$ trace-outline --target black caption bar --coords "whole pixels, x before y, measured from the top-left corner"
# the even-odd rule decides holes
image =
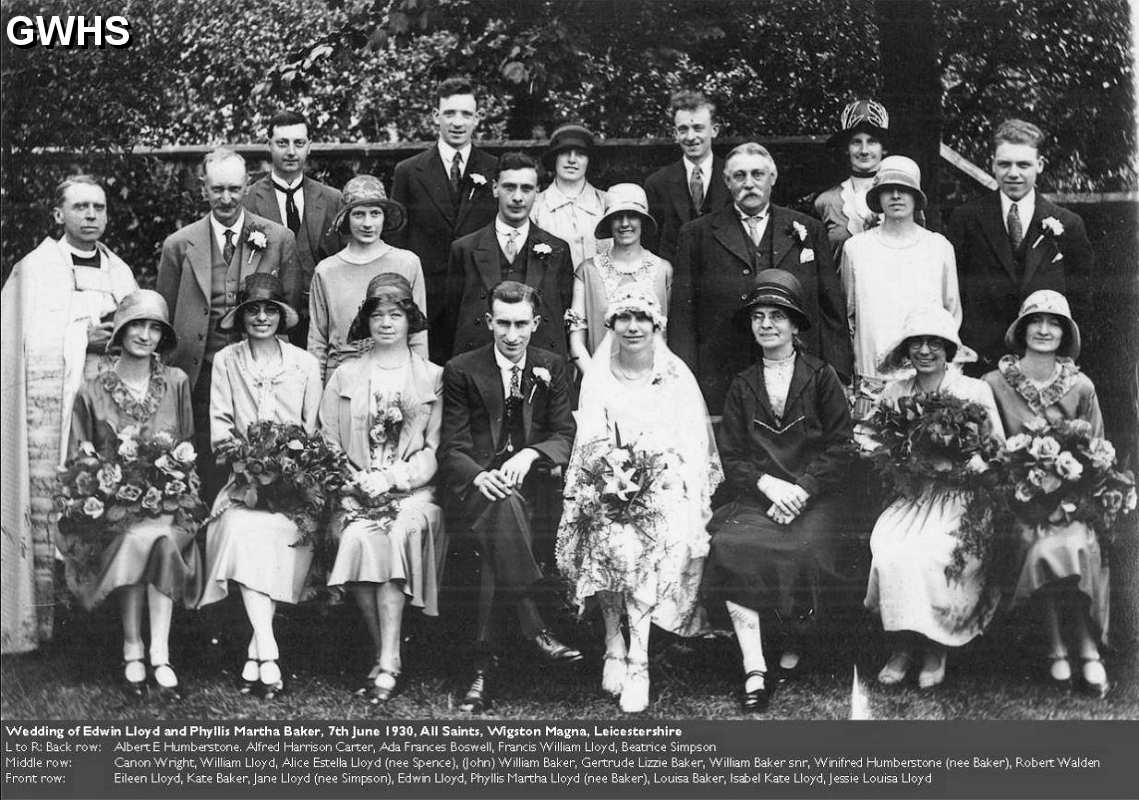
[[[3,722],[3,794],[12,798],[115,797],[226,798],[375,797],[378,790],[390,796],[420,798],[491,797],[635,797],[766,797],[929,798],[999,796],[1007,798],[1129,798],[1139,783],[1139,761],[1134,756],[1137,722],[1038,723],[1034,722],[624,722],[418,722],[377,720],[373,723],[147,723]]]

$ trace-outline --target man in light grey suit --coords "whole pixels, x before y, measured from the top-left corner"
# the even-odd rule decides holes
[[[206,495],[220,487],[209,453],[209,416],[210,386],[213,356],[222,348],[241,339],[241,331],[222,331],[217,328],[218,320],[237,305],[237,294],[246,276],[255,272],[276,273],[283,283],[288,304],[296,308],[300,297],[300,271],[295,238],[289,229],[244,209],[242,200],[249,186],[244,158],[232,150],[219,147],[206,155],[203,162],[203,194],[211,213],[169,235],[163,243],[156,288],[166,300],[178,341],[167,362],[185,371],[190,380],[200,470]]]
[[[339,191],[303,174],[311,148],[308,121],[304,115],[294,111],[284,110],[271,117],[268,126],[268,143],[272,166],[269,173],[251,185],[243,200],[246,209],[289,228],[296,238],[298,257],[302,273],[300,306],[301,322],[290,333],[290,340],[302,348],[306,346],[308,325],[308,292],[316,264],[340,250],[343,244],[333,225],[339,207],[341,195]]]

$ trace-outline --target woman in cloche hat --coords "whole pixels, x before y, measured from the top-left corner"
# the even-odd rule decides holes
[[[983,631],[996,605],[985,593],[983,566],[977,558],[966,552],[960,577],[949,581],[946,575],[959,541],[956,535],[971,498],[969,491],[929,478],[926,489],[916,500],[898,496],[880,515],[869,538],[872,560],[864,606],[879,614],[892,651],[877,678],[884,686],[901,683],[913,664],[920,664],[918,687],[925,689],[939,685],[944,680],[948,648],[965,645]],[[947,367],[961,345],[956,318],[940,305],[913,310],[905,321],[903,330],[884,360],[883,372],[908,365],[914,369],[914,375],[887,383],[881,403],[895,405],[903,397],[944,393],[984,407],[988,422],[982,435],[1003,439],[1003,428],[989,385]]]
[[[1013,599],[1015,604],[1030,600],[1041,604],[1049,643],[1048,666],[1051,680],[1059,685],[1068,685],[1072,678],[1071,658],[1079,659],[1081,683],[1094,694],[1102,696],[1108,690],[1108,681],[1097,644],[1105,640],[1108,624],[1109,575],[1096,534],[1085,522],[1076,521],[1068,523],[1020,523],[1021,565]],[[1081,348],[1081,335],[1064,295],[1052,290],[1038,290],[1026,298],[1015,321],[1009,327],[1004,340],[1008,350],[1021,355],[1005,355],[996,369],[983,377],[993,391],[1009,436],[1022,433],[1027,423],[1042,418],[1049,421],[1081,420],[1089,424],[1091,436],[1103,438],[1104,426],[1094,384],[1075,364]],[[1070,651],[1061,630],[1068,628],[1075,647]]]
[[[642,236],[656,233],[656,223],[649,211],[647,197],[643,188],[635,184],[615,184],[607,193],[605,215],[596,223],[595,234],[597,238],[612,237],[612,247],[583,262],[576,267],[571,308],[565,313],[572,359],[584,373],[588,371],[592,356],[609,330],[605,323],[612,297],[635,284],[653,296],[662,310],[668,308],[672,274],[671,264],[642,247]]]
[[[892,155],[883,159],[866,197],[869,207],[883,216],[882,224],[852,237],[844,245],[840,266],[853,338],[856,381],[869,384],[868,393],[879,394],[887,378],[895,377],[879,370],[880,363],[898,337],[908,313],[917,307],[938,306],[944,309],[959,323],[962,315],[954,250],[945,236],[925,229],[918,221],[920,213],[926,206],[926,198],[921,188],[921,174],[917,164],[907,157]]]
[[[198,487],[194,478],[186,477],[180,497],[185,504],[178,512],[144,516],[120,529],[99,556],[97,564],[84,563],[72,537],[61,532],[60,548],[67,562],[69,583],[84,607],[90,609],[117,591],[123,626],[123,682],[129,693],[141,695],[148,677],[142,631],[142,612],[148,607],[150,640],[149,652],[150,676],[161,692],[177,697],[179,681],[170,659],[169,638],[174,602],[192,605],[198,598],[202,579],[201,557],[195,545],[195,535],[205,510],[189,515],[181,513],[197,501]],[[119,353],[104,362],[99,374],[84,381],[74,404],[69,449],[71,459],[84,455],[88,442],[101,454],[116,448],[120,456],[141,438],[165,433],[176,446],[171,449],[191,475],[195,454],[190,441],[194,435],[189,380],[183,371],[163,364],[157,353],[170,351],[177,344],[165,300],[155,291],[139,290],[123,298],[115,313],[109,348]],[[123,501],[140,500],[145,509],[150,502],[156,513],[165,497],[151,498],[154,490],[139,499],[140,488],[122,481],[115,496]],[[100,470],[100,483],[113,481]]]
[[[595,187],[588,181],[587,173],[594,149],[594,137],[589,130],[580,125],[568,124],[555,130],[541,159],[544,169],[554,174],[553,182],[536,197],[531,213],[531,219],[538,227],[566,241],[570,246],[573,267],[594,256],[598,248],[598,238],[606,238],[610,235],[607,230],[602,237],[595,236],[595,226],[605,209],[605,193]]]
[[[712,542],[704,578],[705,597],[727,608],[741,650],[745,675],[741,704],[744,713],[760,713],[768,706],[773,686],[763,648],[761,626],[777,633],[782,645],[778,666],[785,675],[798,670],[805,635],[826,612],[819,601],[839,579],[835,556],[852,509],[843,492],[851,451],[851,417],[839,378],[831,366],[796,349],[796,335],[811,325],[804,311],[800,282],[789,272],[773,269],[760,272],[743,305],[756,341],[762,349],[762,360],[736,376],[727,393],[720,431],[720,450],[727,482],[738,492],[735,500],[717,510],[710,527]]]
[[[382,237],[403,227],[407,213],[401,204],[388,198],[381,181],[372,175],[357,175],[344,185],[341,208],[332,226],[348,239],[346,246],[339,252],[321,261],[316,267],[311,285],[309,302],[310,324],[307,350],[317,358],[325,382],[340,363],[356,355],[356,346],[348,340],[348,331],[369,282],[380,273],[396,273],[404,276],[411,285],[416,304],[426,312],[426,287],[420,260],[414,252],[389,245]],[[425,329],[414,334],[410,342],[417,353],[427,358],[427,333]]]
[[[298,313],[287,304],[279,277],[266,273],[255,273],[247,277],[237,305],[217,322],[220,330],[242,329],[246,338],[217,352],[213,364],[210,405],[210,442],[215,453],[223,457],[228,443],[258,421],[301,425],[310,433],[315,430],[322,387],[318,363],[312,355],[288,343],[282,336],[298,323]],[[232,481],[218,494],[213,512],[220,515],[208,526],[206,538],[207,576],[200,606],[225,599],[231,582],[237,585],[252,632],[238,690],[271,699],[284,689],[283,674],[278,664],[280,653],[273,626],[277,603],[298,603],[313,556],[311,545],[294,546],[302,534],[286,515],[236,504],[230,494]]]

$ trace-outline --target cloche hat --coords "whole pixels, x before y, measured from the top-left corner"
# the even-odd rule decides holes
[[[119,344],[125,326],[132,322],[142,320],[152,320],[160,323],[163,331],[157,350],[163,352],[174,348],[177,344],[177,336],[170,322],[168,306],[162,295],[152,290],[140,289],[124,297],[114,312],[112,334],[108,342],[108,348]]]
[[[271,273],[253,273],[246,278],[243,289],[238,293],[238,304],[221,317],[217,324],[218,329],[225,331],[233,330],[245,307],[259,302],[271,302],[281,310],[283,320],[279,332],[283,332],[296,326],[299,321],[299,314],[286,302],[283,285],[279,277]]]
[[[546,150],[542,153],[541,161],[546,170],[553,171],[557,154],[568,149],[579,149],[590,154],[594,147],[594,136],[588,129],[583,126],[575,124],[567,124],[559,127],[553,132]]]
[[[956,354],[963,346],[958,333],[959,323],[948,310],[940,306],[932,305],[917,308],[910,312],[905,319],[902,333],[879,364],[879,372],[887,373],[897,370],[905,366],[909,360],[907,344],[908,340],[915,337],[935,336],[947,342],[947,362],[953,361]]]
[[[1024,326],[1028,323],[1028,318],[1035,314],[1048,314],[1059,318],[1066,331],[1056,355],[1077,359],[1081,349],[1081,336],[1079,328],[1071,315],[1069,304],[1064,295],[1054,290],[1043,289],[1034,292],[1025,299],[1021,307],[1017,318],[1007,329],[1004,340],[1007,347],[1015,351],[1021,351],[1025,348],[1024,335]]]
[[[921,171],[916,162],[906,156],[892,155],[882,159],[873,183],[867,193],[866,200],[868,207],[876,213],[882,213],[883,209],[880,200],[880,195],[890,187],[899,186],[915,194],[917,210],[925,209],[928,200],[921,188]]]
[[[642,218],[642,238],[649,238],[656,233],[657,223],[649,211],[646,192],[640,185],[629,183],[619,183],[609,188],[606,193],[605,213],[595,227],[594,236],[598,239],[612,238],[612,220],[621,214],[634,213]]]
[[[406,220],[406,210],[402,204],[388,198],[382,182],[376,176],[361,174],[350,179],[343,188],[340,209],[332,225],[332,229],[344,233],[343,227],[351,210],[360,206],[380,206],[384,211],[383,232],[395,231],[403,227]]]
[[[767,269],[761,271],[756,275],[754,288],[748,293],[743,302],[741,310],[748,313],[755,307],[764,305],[777,307],[792,312],[800,331],[805,331],[812,326],[806,313],[802,299],[802,285],[793,274],[781,269]]]

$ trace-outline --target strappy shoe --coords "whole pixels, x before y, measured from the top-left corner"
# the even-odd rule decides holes
[[[878,682],[883,685],[892,686],[901,683],[904,679],[913,662],[913,657],[908,650],[895,650],[877,676]]]
[[[378,704],[385,703],[397,694],[401,688],[399,680],[400,674],[398,671],[385,669],[381,669],[375,678],[369,696],[369,701],[373,704]],[[386,677],[390,679],[391,686],[381,684],[381,680]]]
[[[239,693],[246,695],[254,693],[258,686],[259,682],[259,662],[255,659],[247,659],[244,664],[240,674],[238,689]]]
[[[181,698],[177,674],[169,663],[152,665],[152,677],[159,693],[169,699],[177,700]]]
[[[142,658],[136,659],[124,659],[123,664],[122,685],[125,692],[131,697],[142,697],[146,690],[146,667]]]
[[[262,698],[267,701],[275,699],[284,693],[285,689],[283,674],[275,659],[259,661],[259,686]]]
[[[740,698],[740,708],[743,713],[763,713],[768,709],[773,692],[767,681],[767,673],[763,670],[751,670],[745,676],[744,686]],[[757,677],[763,680],[763,686],[750,690],[746,689],[749,682],[752,677]]]
[[[353,691],[354,695],[365,699],[369,699],[375,686],[375,682],[383,668],[378,657],[358,688]]]
[[[1087,693],[1099,699],[1104,698],[1110,689],[1110,684],[1101,657],[1098,655],[1093,657],[1081,657],[1082,666],[1081,670],[1082,686]]]
[[[627,673],[626,656],[606,653],[604,657],[602,676],[602,691],[617,698],[621,694]]]
[[[619,704],[622,711],[626,713],[637,713],[645,711],[649,704],[649,696],[650,682],[647,662],[638,662],[626,661],[626,671],[619,699]]]

